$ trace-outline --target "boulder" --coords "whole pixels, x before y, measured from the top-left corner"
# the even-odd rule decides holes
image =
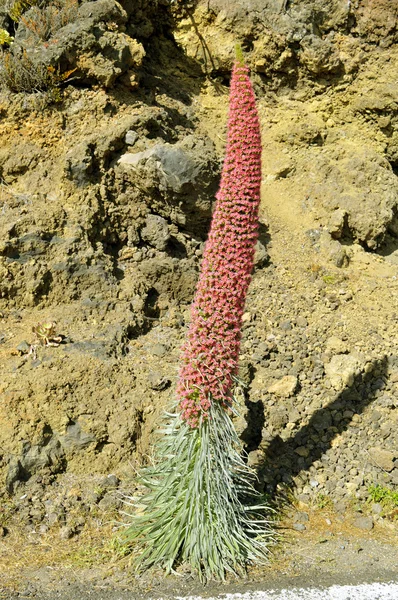
[[[371,459],[374,464],[385,471],[390,472],[394,470],[395,464],[395,459],[398,458],[398,452],[395,453],[391,451],[378,447],[371,447],[368,452]]]
[[[271,394],[282,397],[287,397],[292,396],[295,392],[298,386],[298,380],[296,376],[287,375],[282,378],[269,386],[267,391]]]
[[[168,225],[166,220],[158,215],[149,214],[146,218],[145,225],[141,231],[141,238],[151,246],[161,251],[165,250],[170,239],[170,234]]]
[[[123,178],[127,178],[131,185],[139,188],[150,198],[151,212],[156,213],[174,224],[182,226],[187,231],[201,237],[206,237],[211,215],[211,210],[218,184],[219,163],[214,146],[209,138],[191,134],[174,144],[166,143],[159,143],[148,149],[137,152],[130,152],[123,154],[118,161],[117,168]]]
[[[359,372],[360,368],[360,363],[357,357],[351,354],[339,354],[332,357],[329,363],[325,363],[325,373],[334,389],[339,390],[345,387],[349,387],[353,385],[356,376]]]

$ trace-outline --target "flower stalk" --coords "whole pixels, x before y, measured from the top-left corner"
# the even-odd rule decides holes
[[[237,374],[242,320],[246,296],[251,277],[258,230],[261,174],[261,147],[260,128],[255,99],[247,68],[239,56],[232,71],[226,155],[210,231],[205,247],[199,280],[191,312],[191,324],[183,350],[177,393],[177,411],[169,416],[157,449],[157,464],[142,470],[140,480],[150,491],[139,501],[144,510],[141,515],[130,515],[132,522],[125,535],[127,542],[137,542],[141,552],[138,558],[138,566],[143,569],[158,565],[170,572],[181,562],[188,562],[203,580],[224,579],[227,573],[241,574],[248,564],[266,559],[272,532],[268,507],[258,504],[258,495],[254,487],[255,475],[242,456],[242,445],[235,430],[231,416],[234,402],[233,392]],[[133,498],[130,504],[137,506]]]
[[[255,247],[258,233],[258,211],[260,199],[261,169],[261,142],[259,122],[254,94],[246,66],[240,61],[234,64],[230,89],[230,104],[226,153],[219,190],[216,196],[217,201],[207,242],[205,246],[200,276],[191,312],[191,323],[183,353],[177,392],[182,418],[193,428],[198,427],[201,421],[207,418],[211,402],[218,402],[226,408],[231,405],[233,381],[237,373],[242,320],[247,292],[252,273]]]

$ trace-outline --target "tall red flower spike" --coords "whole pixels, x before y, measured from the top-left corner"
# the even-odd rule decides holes
[[[258,211],[260,199],[261,169],[261,145],[260,128],[254,93],[248,74],[248,68],[238,60],[232,70],[226,155],[222,172],[220,187],[216,195],[217,202],[204,252],[200,275],[191,312],[191,323],[183,353],[177,392],[182,419],[194,428],[198,427],[202,419],[207,419],[211,402],[218,402],[226,408],[231,405],[233,378],[237,374],[243,312],[248,288],[251,278],[256,241],[258,236]]]

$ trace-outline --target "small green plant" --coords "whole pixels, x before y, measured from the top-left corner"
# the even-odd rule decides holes
[[[12,20],[17,23],[19,22],[24,12],[28,10],[37,3],[37,0],[16,0],[12,5],[8,12],[9,15]]]
[[[336,282],[337,284],[337,279],[335,275],[333,274],[327,274],[323,276],[322,275],[322,280],[328,285],[334,285]]]
[[[315,502],[318,509],[322,510],[327,508],[331,508],[332,504],[332,500],[331,499],[328,495],[321,493],[319,493],[316,498],[316,502]]]
[[[398,509],[398,490],[395,491],[386,487],[376,484],[377,485],[372,485],[368,488],[369,496],[368,502],[372,503],[376,503],[380,504],[383,508],[384,515]]]
[[[4,29],[0,29],[0,46],[11,45],[11,42],[12,44],[14,38],[5,30]]]
[[[80,547],[68,557],[68,562],[75,567],[80,568],[88,568],[92,567],[96,565],[100,562],[104,562],[106,558],[106,553],[102,545],[89,544],[82,547]]]
[[[130,548],[118,538],[113,537],[109,540],[105,547],[105,551],[110,555],[119,559],[130,555],[131,553]]]

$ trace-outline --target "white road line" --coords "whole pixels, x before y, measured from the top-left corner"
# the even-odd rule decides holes
[[[250,592],[242,594],[222,594],[216,597],[206,598],[205,600],[398,600],[398,583],[391,582],[389,583],[383,583],[363,584],[354,586],[350,585],[341,586],[337,584],[327,588],[298,588]],[[200,596],[190,596],[188,597],[177,597],[176,600],[203,600]]]

